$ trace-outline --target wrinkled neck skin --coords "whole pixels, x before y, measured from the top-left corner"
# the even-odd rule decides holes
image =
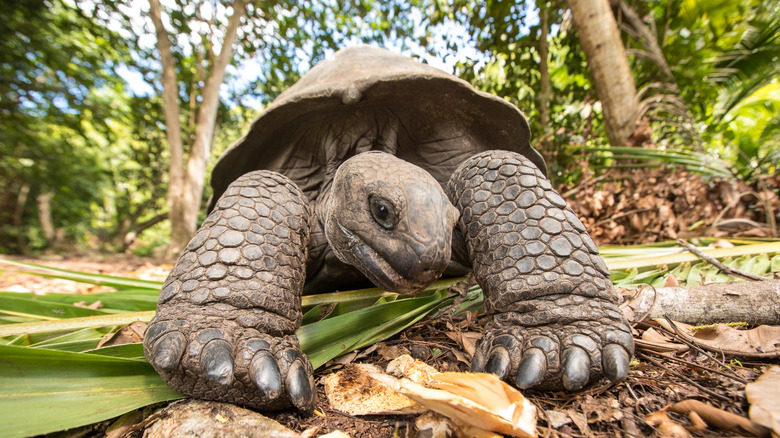
[[[457,209],[451,204],[438,182],[424,170],[385,152],[371,151],[353,156],[338,167],[327,195],[323,197],[319,213],[329,245],[340,260],[357,268],[376,285],[384,290],[401,293],[417,293],[440,277],[450,262],[453,230],[459,216]]]

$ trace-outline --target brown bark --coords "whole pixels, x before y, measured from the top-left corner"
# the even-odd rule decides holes
[[[23,216],[24,210],[29,194],[31,188],[29,184],[23,184],[19,191],[14,212],[12,217],[13,223],[17,230],[19,231],[16,237],[19,252],[23,254],[27,253],[27,243],[21,231],[23,226]]]
[[[168,213],[161,213],[143,222],[135,224],[132,228],[125,231],[122,236],[121,243],[116,244],[122,251],[124,251],[134,242],[138,235],[147,229],[152,227],[168,218]]]
[[[40,193],[36,198],[38,210],[38,215],[40,224],[44,237],[49,245],[55,244],[56,236],[56,231],[53,222],[51,207],[51,200],[54,195],[52,192]]]
[[[540,28],[539,49],[540,62],[539,66],[540,70],[540,82],[539,105],[540,120],[546,138],[550,135],[551,130],[549,125],[550,121],[549,107],[551,95],[551,87],[549,74],[548,53],[548,39],[549,13],[547,9],[542,9],[540,15],[541,21]]]
[[[223,81],[226,67],[232,57],[233,48],[241,18],[245,14],[246,0],[238,0],[233,3],[233,13],[229,20],[221,50],[214,63],[210,66],[207,79],[202,93],[202,101],[197,114],[195,133],[195,137],[187,164],[184,188],[181,200],[183,204],[182,221],[183,229],[187,232],[178,234],[175,240],[172,235],[171,247],[175,250],[180,250],[185,246],[196,229],[198,212],[201,206],[202,194],[216,121],[219,99],[219,88]]]
[[[178,83],[175,72],[175,62],[172,55],[168,32],[165,28],[162,19],[161,8],[159,0],[149,0],[150,8],[150,17],[155,27],[157,42],[162,68],[163,104],[166,127],[166,136],[170,152],[168,199],[169,215],[172,231],[171,241],[182,239],[177,235],[186,232],[183,228],[183,213],[181,201],[184,185],[184,150],[180,120],[180,111],[178,99]]]
[[[195,232],[208,160],[210,156],[219,100],[219,88],[224,78],[225,69],[230,60],[240,21],[246,10],[246,0],[236,0],[233,4],[233,13],[229,19],[220,53],[209,68],[205,85],[201,93],[202,97],[195,121],[195,134],[191,150],[185,166],[184,161],[184,149],[178,100],[178,82],[175,75],[175,67],[170,45],[168,32],[162,23],[160,0],[150,0],[150,15],[155,27],[157,36],[157,46],[160,53],[163,70],[163,96],[166,122],[167,136],[171,153],[168,200],[171,226],[171,241],[168,252],[168,257],[177,255]]]
[[[674,321],[695,325],[734,322],[746,322],[752,325],[780,325],[780,280],[767,280],[762,281],[686,287],[645,288],[627,304],[637,319],[644,317],[651,318],[662,318],[667,317]]]
[[[591,77],[602,105],[606,131],[611,145],[618,146],[626,145],[628,137],[634,132],[637,112],[636,88],[617,24],[610,7],[608,0],[567,0],[578,35],[591,72]]]

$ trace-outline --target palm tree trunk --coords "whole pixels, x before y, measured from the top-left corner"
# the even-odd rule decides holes
[[[637,110],[636,88],[617,24],[610,7],[608,0],[567,0],[568,5],[591,71],[591,76],[602,105],[606,131],[611,145],[619,146],[626,145],[628,138],[635,129]]]

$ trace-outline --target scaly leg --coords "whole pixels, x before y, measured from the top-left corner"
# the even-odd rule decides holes
[[[293,405],[305,411],[313,410],[316,396],[312,375],[312,366],[300,349],[294,331],[301,323],[300,297],[305,277],[306,247],[309,233],[307,203],[299,189],[286,177],[271,171],[255,171],[242,176],[229,187],[176,263],[161,292],[156,315],[148,327],[144,341],[145,356],[167,384],[177,391],[193,397],[234,403],[262,410],[273,410]]]
[[[462,212],[458,227],[464,239],[476,278],[485,293],[485,311],[490,317],[472,363],[472,370],[491,372],[524,388],[556,389],[562,387],[574,392],[604,375],[614,381],[625,377],[633,350],[631,330],[618,307],[618,296],[612,289],[607,268],[582,224],[538,169],[525,157],[508,151],[488,151],[474,156],[459,166],[449,181],[447,190],[452,202]]]

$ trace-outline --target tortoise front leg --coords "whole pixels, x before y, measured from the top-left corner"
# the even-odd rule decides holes
[[[301,292],[305,278],[306,247],[309,233],[307,203],[299,189],[286,177],[270,171],[254,171],[236,180],[226,191],[176,263],[161,292],[155,317],[148,327],[144,341],[145,356],[169,386],[182,393],[193,397],[234,403],[262,410],[278,409],[292,405],[306,411],[314,410],[315,396],[311,365],[303,353],[293,332],[301,323]]]
[[[476,278],[485,293],[485,310],[490,318],[472,363],[472,370],[492,372],[522,388],[559,389],[577,390],[603,376],[615,381],[625,377],[633,350],[631,330],[617,305],[618,297],[612,288],[608,270],[582,224],[538,169],[525,157],[508,151],[488,151],[471,157],[455,171],[448,183],[448,193],[452,202],[462,212],[458,227],[463,236]]]

